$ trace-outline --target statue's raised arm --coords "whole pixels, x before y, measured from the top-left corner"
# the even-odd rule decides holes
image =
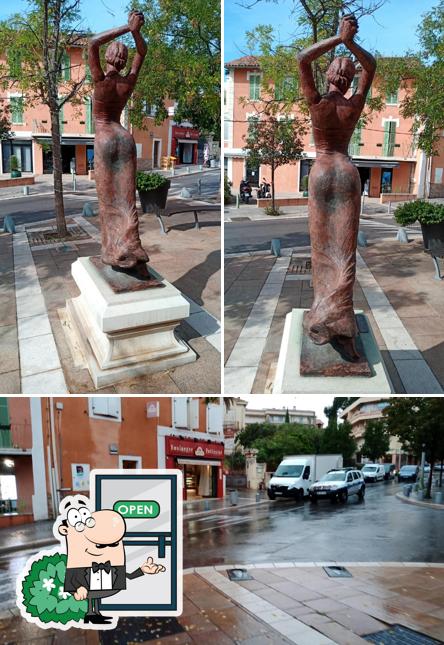
[[[361,65],[362,71],[359,78],[357,89],[351,100],[355,101],[360,101],[364,103],[374,77],[376,69],[376,61],[374,57],[355,42],[354,37],[358,30],[358,25],[356,19],[352,16],[348,16],[342,20],[340,30],[340,36],[343,43],[356,58]]]

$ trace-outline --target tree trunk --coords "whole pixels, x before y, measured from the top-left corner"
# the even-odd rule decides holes
[[[431,497],[431,491],[433,479],[433,472],[435,461],[435,460],[434,456],[431,456],[430,461],[430,471],[427,486],[425,498],[430,499]]]
[[[441,460],[440,480],[440,487],[442,487],[443,483],[443,476],[444,464],[444,460]]]
[[[272,163],[271,168],[271,186],[272,202],[272,206],[273,212],[275,209],[275,168],[274,163]]]
[[[54,195],[55,214],[56,218],[57,231],[60,237],[67,236],[67,230],[64,207],[63,196],[62,150],[61,147],[60,119],[60,111],[54,106],[50,106],[51,126],[52,145],[53,167]]]

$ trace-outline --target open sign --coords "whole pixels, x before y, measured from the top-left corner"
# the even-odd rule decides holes
[[[119,501],[114,503],[113,510],[117,512],[125,518],[157,518],[160,512],[160,506],[157,501],[150,500],[145,501]]]

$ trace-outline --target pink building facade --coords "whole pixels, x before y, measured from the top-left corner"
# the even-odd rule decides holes
[[[412,120],[403,118],[400,113],[400,106],[405,90],[401,89],[387,97],[383,110],[373,115],[366,125],[354,133],[348,153],[359,170],[363,190],[371,197],[378,197],[382,194],[400,195],[409,194],[421,197],[429,196],[434,197],[444,196],[444,132],[438,145],[438,155],[429,160],[422,151],[417,149],[410,131]],[[248,128],[248,120],[261,113],[261,73],[256,59],[250,55],[227,62],[224,99],[224,149],[225,171],[233,185],[233,191],[237,192],[241,178],[248,178],[253,187],[264,177],[270,180],[270,169],[263,166],[258,168],[250,167],[243,149]],[[277,168],[275,181],[276,195],[284,197],[302,195],[302,177],[307,174],[315,158],[315,149],[312,136],[309,131],[304,139],[304,153],[301,161]],[[298,114],[298,107],[294,105],[294,115]],[[377,79],[372,89],[377,92]]]
[[[0,88],[0,105],[5,104],[9,106],[11,125],[11,139],[1,143],[0,166],[0,175],[10,172],[10,155],[17,155],[21,171],[39,175],[52,173],[51,137],[51,125],[48,107],[36,101],[31,102],[29,97],[22,93],[17,83],[12,82],[7,89]],[[94,125],[92,103],[92,86],[85,59],[85,51],[83,46],[71,48],[66,52],[58,96],[63,96],[68,90],[69,82],[79,80],[86,76],[83,99],[74,104],[66,103],[63,107],[60,117],[62,140],[62,164],[64,173],[70,173],[73,164],[77,175],[84,175],[93,168],[94,146]],[[122,116],[122,124],[131,130],[135,138],[139,168],[145,170],[162,167],[163,158],[174,155],[177,159],[176,164],[187,164],[198,163],[198,158],[203,157],[203,143],[197,130],[189,123],[175,123],[174,118],[174,101],[166,101],[169,115],[161,124],[155,124],[155,111],[147,104],[146,115],[143,129],[134,128],[129,123],[127,111]],[[176,138],[176,130],[180,127],[181,137]],[[0,61],[5,64],[5,57],[0,54]]]

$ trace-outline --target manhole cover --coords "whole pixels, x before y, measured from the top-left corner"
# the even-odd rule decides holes
[[[166,618],[135,618],[119,618],[116,629],[101,631],[99,637],[102,645],[126,645],[129,643],[140,643],[157,640],[162,638],[179,634],[185,631],[184,627],[180,624],[176,618],[164,617]]]
[[[46,245],[57,244],[82,240],[91,238],[83,228],[78,225],[68,225],[68,234],[62,241],[58,236],[56,227],[52,227],[44,230],[33,230],[27,231],[28,240],[31,247]]]
[[[329,577],[333,577],[337,578],[340,577],[344,577],[348,578],[353,577],[352,575],[345,567],[341,566],[326,566],[328,567],[324,567],[324,571],[326,572]]]
[[[296,274],[300,275],[311,274],[312,267],[311,258],[292,258],[290,262],[289,267],[287,273],[292,274]]]
[[[227,572],[228,576],[231,581],[235,581],[239,582],[240,581],[253,580],[252,576],[250,575],[246,569],[236,568],[238,569],[228,569]]]
[[[380,645],[430,645],[443,643],[439,641],[423,634],[399,625],[394,625],[391,628],[361,637],[366,641]]]

